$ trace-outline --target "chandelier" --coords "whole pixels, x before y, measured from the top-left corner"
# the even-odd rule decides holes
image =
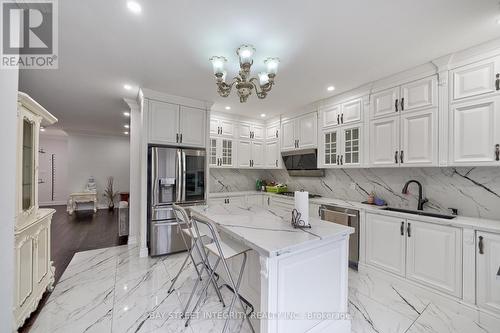
[[[239,58],[240,67],[239,74],[233,78],[230,83],[226,83],[226,72],[224,68],[227,58],[220,56],[214,56],[209,59],[212,63],[219,95],[223,97],[228,97],[234,85],[235,86],[241,103],[245,103],[254,89],[259,99],[264,99],[272,88],[277,71],[279,62],[279,58],[268,58],[264,61],[267,71],[258,73],[258,77],[250,77],[250,70],[253,63],[253,56],[256,50],[252,45],[241,45],[236,51]]]

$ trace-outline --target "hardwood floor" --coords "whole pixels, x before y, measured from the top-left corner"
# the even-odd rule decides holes
[[[82,211],[73,213],[71,216],[66,212],[66,206],[52,206],[56,211],[53,217],[51,228],[51,253],[55,268],[55,283],[57,283],[76,252],[108,247],[127,244],[127,237],[118,237],[118,211],[98,210],[96,214],[91,211]],[[50,293],[46,292],[41,300],[37,309],[18,331],[20,333],[27,333],[38,315],[39,312],[47,300]]]

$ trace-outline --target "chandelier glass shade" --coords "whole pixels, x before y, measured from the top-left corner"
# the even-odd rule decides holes
[[[210,58],[213,67],[213,71],[216,78],[217,89],[220,96],[225,97],[229,96],[234,85],[235,86],[241,103],[245,103],[254,90],[259,99],[264,99],[271,90],[274,84],[279,64],[279,58],[267,58],[264,62],[267,71],[258,73],[258,77],[251,77],[250,72],[253,63],[253,59],[256,49],[251,45],[242,45],[235,51],[239,58],[240,68],[238,75],[233,78],[230,82],[226,82],[227,73],[225,70],[226,58],[221,56],[214,56]]]

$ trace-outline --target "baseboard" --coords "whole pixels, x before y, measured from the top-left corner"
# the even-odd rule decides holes
[[[139,254],[141,258],[143,258],[148,257],[149,254],[148,249],[147,247],[143,247],[145,248],[141,248]]]

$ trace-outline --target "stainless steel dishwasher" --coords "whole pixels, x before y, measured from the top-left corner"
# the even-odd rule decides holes
[[[349,267],[350,267],[356,270],[358,269],[359,254],[359,210],[345,208],[334,205],[320,205],[320,215],[322,220],[330,222],[349,226],[355,229],[354,233],[350,235],[349,242]]]

